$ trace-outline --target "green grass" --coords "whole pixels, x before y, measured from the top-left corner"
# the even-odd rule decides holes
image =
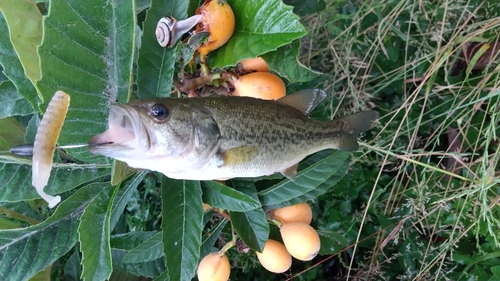
[[[498,138],[500,83],[496,53],[492,53],[491,64],[471,73],[472,68],[486,49],[478,51],[458,75],[452,77],[450,70],[462,49],[472,42],[494,42],[498,37],[500,11],[493,3],[477,1],[431,1],[387,1],[382,4],[377,1],[336,1],[328,3],[326,10],[303,18],[310,33],[303,42],[301,59],[307,65],[326,74],[315,85],[329,89],[333,96],[329,112],[336,116],[359,110],[374,109],[380,112],[379,124],[361,143],[362,152],[356,153],[343,188],[336,188],[329,194],[320,198],[320,204],[326,204],[320,215],[320,227],[343,232],[350,243],[347,251],[336,254],[334,265],[339,271],[339,280],[350,278],[366,280],[433,280],[478,278],[482,280],[495,280],[499,278],[497,265],[499,252],[498,159],[499,153]],[[357,195],[349,197],[350,189],[359,189]],[[340,205],[348,210],[332,210]],[[335,224],[331,222],[337,218],[344,218]],[[334,216],[339,211],[343,216]]]

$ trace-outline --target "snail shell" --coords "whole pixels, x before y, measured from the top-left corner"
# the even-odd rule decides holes
[[[157,24],[156,31],[155,31],[158,43],[163,47],[170,47],[174,45],[182,36],[190,30],[198,23],[202,20],[202,15],[196,15],[187,19],[178,21],[174,17],[168,16],[161,18]]]
[[[157,24],[156,31],[155,30],[157,40],[161,47],[171,47],[175,42],[174,38],[176,34],[176,28],[177,20],[172,17],[168,16],[160,19]]]

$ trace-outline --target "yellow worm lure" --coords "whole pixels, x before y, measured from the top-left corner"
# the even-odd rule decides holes
[[[69,95],[62,91],[57,91],[52,98],[42,119],[36,135],[33,150],[32,179],[32,184],[36,189],[38,193],[48,204],[49,208],[55,207],[61,200],[61,196],[52,196],[45,193],[43,189],[47,184],[51,172],[53,160],[53,155],[56,148],[56,144],[69,107],[70,99]]]

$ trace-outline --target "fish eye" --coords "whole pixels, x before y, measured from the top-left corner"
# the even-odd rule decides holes
[[[151,107],[151,114],[156,120],[160,121],[164,120],[168,117],[169,113],[168,109],[163,105],[161,104],[156,104]]]

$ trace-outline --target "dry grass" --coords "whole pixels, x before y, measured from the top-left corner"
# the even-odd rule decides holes
[[[469,58],[460,75],[452,77],[450,70],[462,52],[472,42],[492,42],[498,38],[500,18],[487,2],[445,1],[424,2],[420,1],[360,1],[329,3],[325,12],[304,19],[311,33],[303,42],[302,62],[326,74],[318,85],[332,92],[332,112],[339,114],[373,108],[381,113],[380,124],[375,131],[376,135],[363,145],[363,153],[354,160],[359,163],[376,164],[378,171],[365,206],[354,246],[347,264],[347,278],[368,280],[373,279],[385,279],[389,264],[398,262],[409,270],[398,277],[407,280],[447,280],[451,273],[471,268],[452,259],[454,253],[485,252],[484,242],[489,241],[489,251],[497,253],[500,243],[498,236],[500,226],[498,185],[500,148],[498,144],[500,93],[499,65],[496,52],[491,52],[488,65],[472,72],[482,54],[487,54],[488,46],[484,47]],[[364,249],[361,261],[357,245],[367,234],[363,229],[367,222],[374,220],[374,208],[381,216],[397,218],[397,222],[386,228],[380,228],[371,250]],[[403,256],[412,257],[417,260],[414,265],[405,265]],[[418,245],[408,245],[407,251],[402,251],[400,246],[409,239]],[[476,245],[477,249],[464,249],[463,240]],[[385,190],[385,196],[375,198],[381,189]],[[391,175],[391,180],[380,180],[385,175]]]

